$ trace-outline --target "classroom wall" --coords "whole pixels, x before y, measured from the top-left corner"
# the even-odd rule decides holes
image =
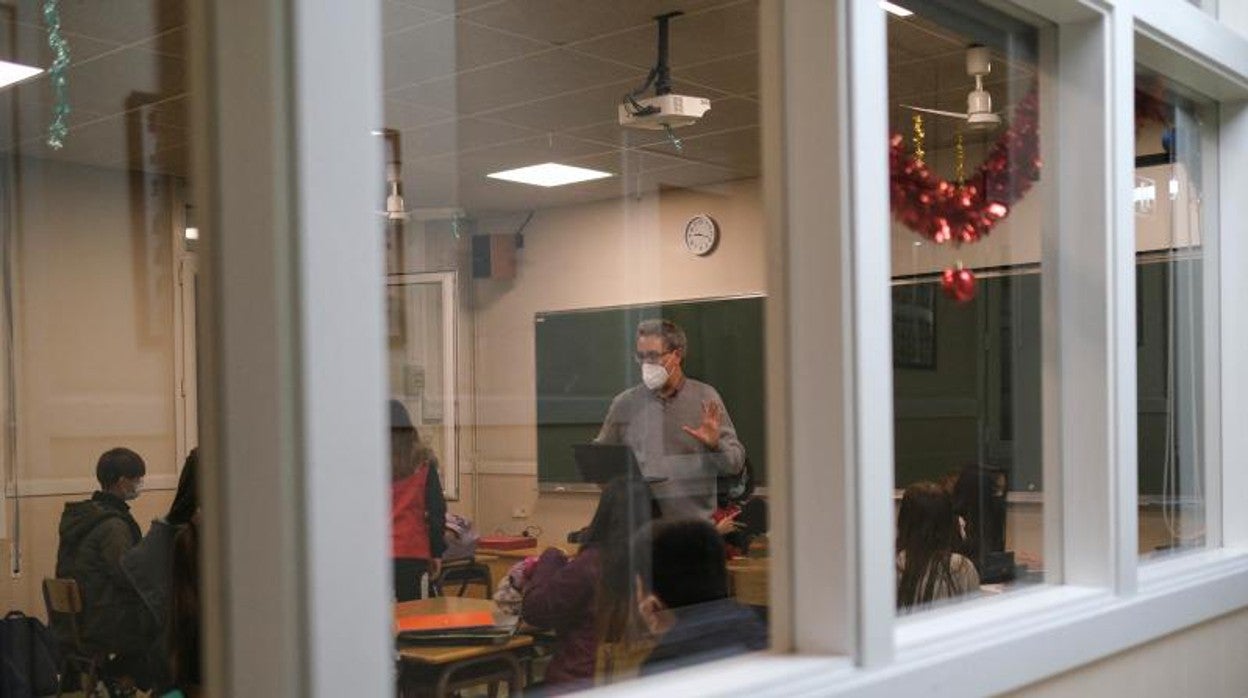
[[[100,452],[121,444],[139,451],[148,465],[147,492],[135,503],[135,516],[143,524],[167,509],[176,480],[174,337],[174,272],[172,254],[174,183],[164,176],[142,180],[127,172],[24,158],[6,179],[6,209],[15,257],[14,316],[18,441],[15,467],[3,473],[6,484],[0,563],[0,609],[15,608],[42,615],[41,579],[53,575],[59,517],[65,502],[85,499],[95,487],[94,466]],[[14,536],[22,556],[20,576],[13,577]],[[15,491],[21,495],[20,505],[11,497]]]
[[[1244,686],[1248,686],[1248,663],[1243,661],[1244,648],[1248,646],[1248,611],[1240,611],[1207,622],[1033,685],[1009,695],[1013,698],[1052,698],[1074,696],[1130,696],[1134,698],[1169,698],[1175,696],[1201,696],[1207,698],[1231,698],[1243,695]]]
[[[525,246],[519,254],[516,279],[472,281],[472,308],[475,417],[474,443],[477,474],[476,515],[482,530],[519,531],[529,525],[539,526],[547,538],[558,538],[587,524],[597,500],[595,495],[538,493],[536,471],[534,316],[535,312],[764,292],[765,248],[758,180],[743,180],[691,190],[665,190],[640,196],[537,211],[525,230]],[[708,257],[695,257],[682,248],[683,223],[697,213],[711,213],[722,229],[720,247]],[[487,233],[512,229],[510,218],[502,224],[484,219],[479,225]],[[530,513],[526,518],[512,518],[517,507]]]

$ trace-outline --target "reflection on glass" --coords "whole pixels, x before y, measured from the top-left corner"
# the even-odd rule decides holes
[[[756,2],[626,3],[597,0],[567,6],[505,0],[489,3],[386,3],[384,64],[386,169],[378,174],[378,229],[388,248],[390,386],[447,490],[443,543],[436,543],[439,513],[426,506],[425,529],[400,523],[420,502],[395,480],[394,559],[421,559],[431,597],[398,604],[401,690],[434,689],[440,669],[429,643],[455,644],[481,655],[464,634],[504,639],[507,658],[532,663],[532,671],[498,678],[533,690],[582,688],[766,646],[768,552],[766,486],[768,479],[763,343],[766,243],[759,166],[758,6]],[[421,627],[451,613],[469,613],[477,626],[438,636]]]
[[[1042,481],[1041,472],[1040,241],[1047,182],[1041,175],[1036,29],[977,4],[967,4],[949,13],[888,18],[891,154],[895,471],[898,505],[896,552],[898,609],[904,612],[996,593],[1043,579]]]
[[[1135,218],[1137,251],[1137,305],[1138,437],[1140,516],[1139,543],[1142,555],[1204,546],[1205,540],[1206,431],[1204,402],[1207,365],[1205,357],[1206,337],[1217,323],[1206,307],[1205,236],[1209,233],[1212,192],[1216,191],[1212,145],[1217,130],[1209,118],[1210,105],[1159,76],[1137,69],[1136,120]]]
[[[139,0],[103,9],[97,3],[51,3],[17,2],[0,5],[0,59],[43,69],[36,77],[0,89],[0,424],[0,476],[7,492],[0,500],[0,535],[6,551],[0,593],[7,607],[50,622],[61,651],[81,646],[110,658],[91,676],[65,675],[62,690],[95,690],[102,683],[113,696],[138,688],[156,693],[198,687],[198,524],[195,307],[197,235],[207,239],[213,231],[194,226],[190,179],[184,4]],[[56,676],[37,684],[39,695],[57,693]],[[62,77],[69,89],[55,89]]]

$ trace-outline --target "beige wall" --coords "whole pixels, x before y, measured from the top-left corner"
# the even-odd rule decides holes
[[[1203,698],[1242,698],[1248,685],[1248,662],[1244,662],[1244,652],[1248,645],[1248,611],[1240,611],[1165,637],[1142,646],[1085,666],[1011,694],[1018,698],[1050,698],[1077,696],[1130,696],[1134,698],[1171,698],[1177,696],[1199,696]]]
[[[126,172],[26,159],[18,168],[8,205],[15,255],[14,308],[17,444],[17,462],[4,476],[6,487],[0,581],[0,608],[42,613],[41,579],[53,574],[60,512],[65,502],[84,499],[94,487],[94,461],[103,450],[120,445],[136,449],[147,461],[149,493],[137,500],[134,512],[143,525],[168,507],[176,471],[175,417],[173,211],[177,196],[173,181],[163,177],[143,178]],[[13,578],[14,532],[18,528],[22,568],[19,577]],[[22,495],[20,506],[10,497],[15,490]]]
[[[531,524],[540,527],[548,538],[558,538],[587,524],[597,500],[595,495],[543,493],[537,492],[536,463],[534,348],[533,316],[535,312],[764,292],[764,234],[758,180],[745,180],[691,190],[667,190],[642,196],[538,211],[525,230],[525,246],[519,254],[517,278],[510,280],[476,280],[471,282],[475,421],[472,465],[477,471],[476,518],[483,531],[518,531]],[[723,234],[718,249],[708,257],[696,257],[683,250],[682,236],[685,220],[698,213],[710,213],[719,223]],[[532,513],[522,520],[510,516],[518,506]],[[480,224],[488,232],[504,232],[488,219]]]

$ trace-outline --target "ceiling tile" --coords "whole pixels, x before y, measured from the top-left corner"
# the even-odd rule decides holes
[[[756,175],[759,170],[760,154],[759,127],[748,127],[740,130],[714,134],[693,138],[683,139],[683,146],[680,155],[691,161],[715,165]],[[668,146],[663,144],[644,147],[650,151],[661,150]]]
[[[184,59],[187,57],[187,33],[185,27],[180,27],[162,33],[151,39],[136,45],[135,47],[152,53]]]
[[[723,0],[505,0],[486,5],[466,15],[471,21],[498,28],[537,40],[561,44],[576,42],[635,27],[653,26],[653,16],[676,10],[688,12],[726,4]]]
[[[390,90],[453,75],[459,72],[515,58],[549,48],[543,44],[452,19],[444,19],[386,36],[384,42],[384,85]]]
[[[481,7],[497,3],[501,0],[396,0],[403,4],[423,9],[441,16],[451,16],[468,12]]]
[[[669,61],[673,74],[680,74],[685,66],[757,50],[758,19],[758,3],[751,1],[737,3],[705,11],[687,14],[670,20]],[[629,64],[647,70],[656,63],[657,52],[657,28],[652,23],[626,31],[576,45],[577,50],[592,55]]]
[[[402,133],[402,146],[404,158],[418,160],[454,152],[459,152],[484,148],[506,142],[530,138],[535,135],[532,130],[514,125],[471,118],[465,118],[460,120],[407,130]]]
[[[48,44],[46,28],[40,25],[0,21],[0,59],[8,60],[47,69],[54,60]],[[111,49],[117,48],[119,44],[112,42],[100,41],[84,36],[66,32],[65,36],[71,49],[71,62],[80,63]]]
[[[383,12],[383,34],[389,34],[406,30],[415,26],[438,19],[441,15],[430,10],[421,8],[409,3],[398,0],[383,0],[382,8]]]
[[[757,93],[759,83],[759,60],[757,52],[720,59],[686,67],[679,71],[677,77],[695,84],[719,90],[725,93],[742,95]]]
[[[66,139],[64,148],[57,150],[48,147],[41,137],[26,141],[16,151],[25,156],[82,163],[100,166],[139,170],[154,162],[148,158],[153,154],[183,146],[186,140],[186,132],[180,129],[166,127],[155,133],[131,129],[129,121],[121,116],[114,116],[71,129]]]
[[[21,98],[17,92],[9,91],[0,94],[0,148],[6,149],[13,144],[39,137],[46,133],[52,119],[53,103],[49,101]],[[105,115],[82,109],[77,109],[70,112],[67,122],[71,129],[82,124],[101,118]]]
[[[73,0],[60,3],[61,24],[64,31],[86,36],[102,41],[125,44],[148,39],[162,32],[185,24],[187,3],[182,0]],[[19,21],[42,27],[41,3],[23,2],[19,6]]]
[[[184,92],[186,64],[183,60],[168,56],[164,56],[137,49],[127,49],[98,58],[81,65],[71,67],[67,74],[71,107],[109,114],[124,111],[129,105],[134,93],[157,99],[176,96]]]
[[[387,98],[384,102],[384,112],[385,126],[402,130],[430,125],[434,123],[455,119],[455,114],[451,111],[423,105],[414,105]]]
[[[490,66],[449,78],[416,85],[393,92],[388,96],[413,104],[453,110],[462,115],[473,115],[479,112],[503,109],[509,106],[588,88],[604,83],[617,82],[636,74],[634,70],[586,57],[572,57],[560,49]]]

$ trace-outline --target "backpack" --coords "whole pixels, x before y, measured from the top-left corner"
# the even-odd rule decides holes
[[[55,695],[58,691],[59,678],[58,671],[59,662],[57,645],[49,630],[39,619],[27,616],[19,611],[12,611],[0,621],[0,694],[8,698],[33,698],[37,696]]]
[[[447,513],[445,523],[445,535],[446,549],[443,555],[443,560],[470,559],[475,556],[475,551],[480,534],[471,520],[459,514]]]

